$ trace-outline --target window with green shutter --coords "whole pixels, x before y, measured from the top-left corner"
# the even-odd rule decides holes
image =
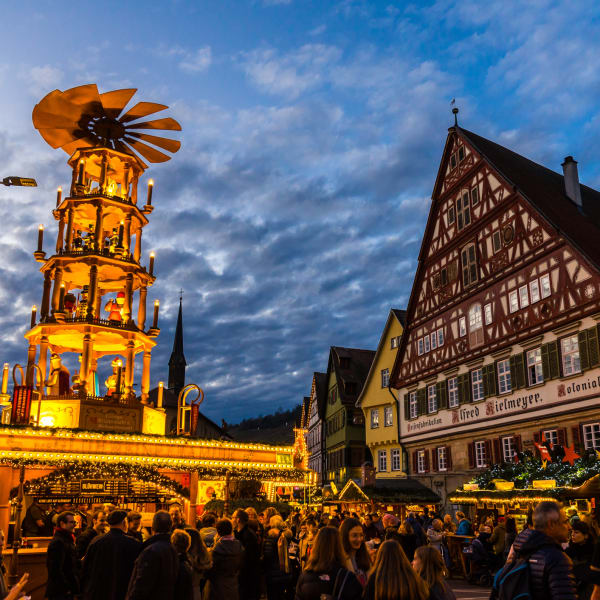
[[[404,416],[406,422],[410,419],[410,398],[408,393],[404,395]]]
[[[600,350],[599,343],[598,326],[595,326],[587,330],[587,343],[588,347],[589,367],[592,368],[600,365]]]
[[[579,348],[580,368],[582,372],[589,369],[589,356],[587,340],[587,330],[582,331],[578,332],[578,344]]]
[[[541,346],[542,365],[544,381],[560,377],[560,360],[557,339]]]

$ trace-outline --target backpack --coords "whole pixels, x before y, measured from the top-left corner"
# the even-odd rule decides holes
[[[497,572],[494,578],[491,598],[499,600],[532,600],[530,577],[530,571],[529,560],[532,554],[528,554],[520,557],[504,566],[501,570]]]

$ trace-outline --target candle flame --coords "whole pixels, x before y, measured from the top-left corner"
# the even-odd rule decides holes
[[[162,388],[164,387],[164,382],[160,381],[158,384],[159,387]]]
[[[44,225],[42,224],[39,225],[39,230],[42,231],[44,230]]]
[[[61,288],[65,288],[65,283],[63,282],[61,282],[60,286]]]
[[[37,310],[37,306],[35,305],[36,304],[32,305],[32,312],[35,312]]]
[[[159,301],[157,298],[154,302],[154,306],[159,306]]]
[[[121,220],[120,223],[120,225],[124,225],[124,220]]]
[[[117,362],[117,366],[120,367],[122,367],[122,363],[123,364],[121,359],[120,358]]]
[[[85,161],[83,158],[79,160],[79,164],[81,165],[85,163]]]
[[[57,192],[62,192],[62,186],[60,186],[57,188]]]
[[[150,254],[150,258],[154,258],[155,257],[155,253],[153,250]]]
[[[153,178],[152,180],[151,178],[148,182],[148,186],[153,186],[154,184]]]

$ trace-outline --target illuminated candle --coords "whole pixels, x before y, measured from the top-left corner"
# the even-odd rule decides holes
[[[118,247],[121,248],[123,247],[124,224],[124,223],[123,219],[120,222],[118,236]]]
[[[154,301],[154,307],[153,324],[151,328],[156,329],[158,324],[159,306],[159,301],[158,299]]]
[[[2,376],[1,391],[2,395],[7,393],[8,380],[9,376],[9,363],[4,363],[3,368]]]
[[[44,228],[43,224],[40,224],[38,230],[38,245],[37,250],[38,252],[42,252],[43,244],[43,240]]]
[[[62,281],[60,285],[59,306],[59,311],[57,312],[64,312],[64,301],[66,289],[64,281],[63,283]]]
[[[151,205],[153,189],[153,183],[154,183],[152,179],[151,178],[148,182],[147,202],[147,205]]]
[[[163,402],[164,382],[160,381],[158,385],[158,387],[157,408],[162,408],[163,404]]]
[[[116,389],[116,393],[119,394],[121,393],[122,371],[122,362],[120,359],[117,363],[117,372]]]
[[[56,206],[58,207],[60,205],[62,197],[62,187],[59,186],[57,189],[57,195]]]
[[[36,323],[36,317],[37,309],[36,305],[34,305],[32,306],[31,317],[30,328],[34,328]]]
[[[154,266],[155,257],[155,253],[153,252],[150,253],[149,272],[150,276],[153,276]]]
[[[78,177],[77,182],[78,184],[82,184],[84,183],[83,179],[84,175],[84,164],[85,164],[83,159],[82,158],[79,162],[78,167]]]

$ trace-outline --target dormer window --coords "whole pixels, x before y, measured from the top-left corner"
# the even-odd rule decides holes
[[[464,146],[460,146],[458,149],[458,161],[461,162],[464,160],[465,156],[465,151]]]

